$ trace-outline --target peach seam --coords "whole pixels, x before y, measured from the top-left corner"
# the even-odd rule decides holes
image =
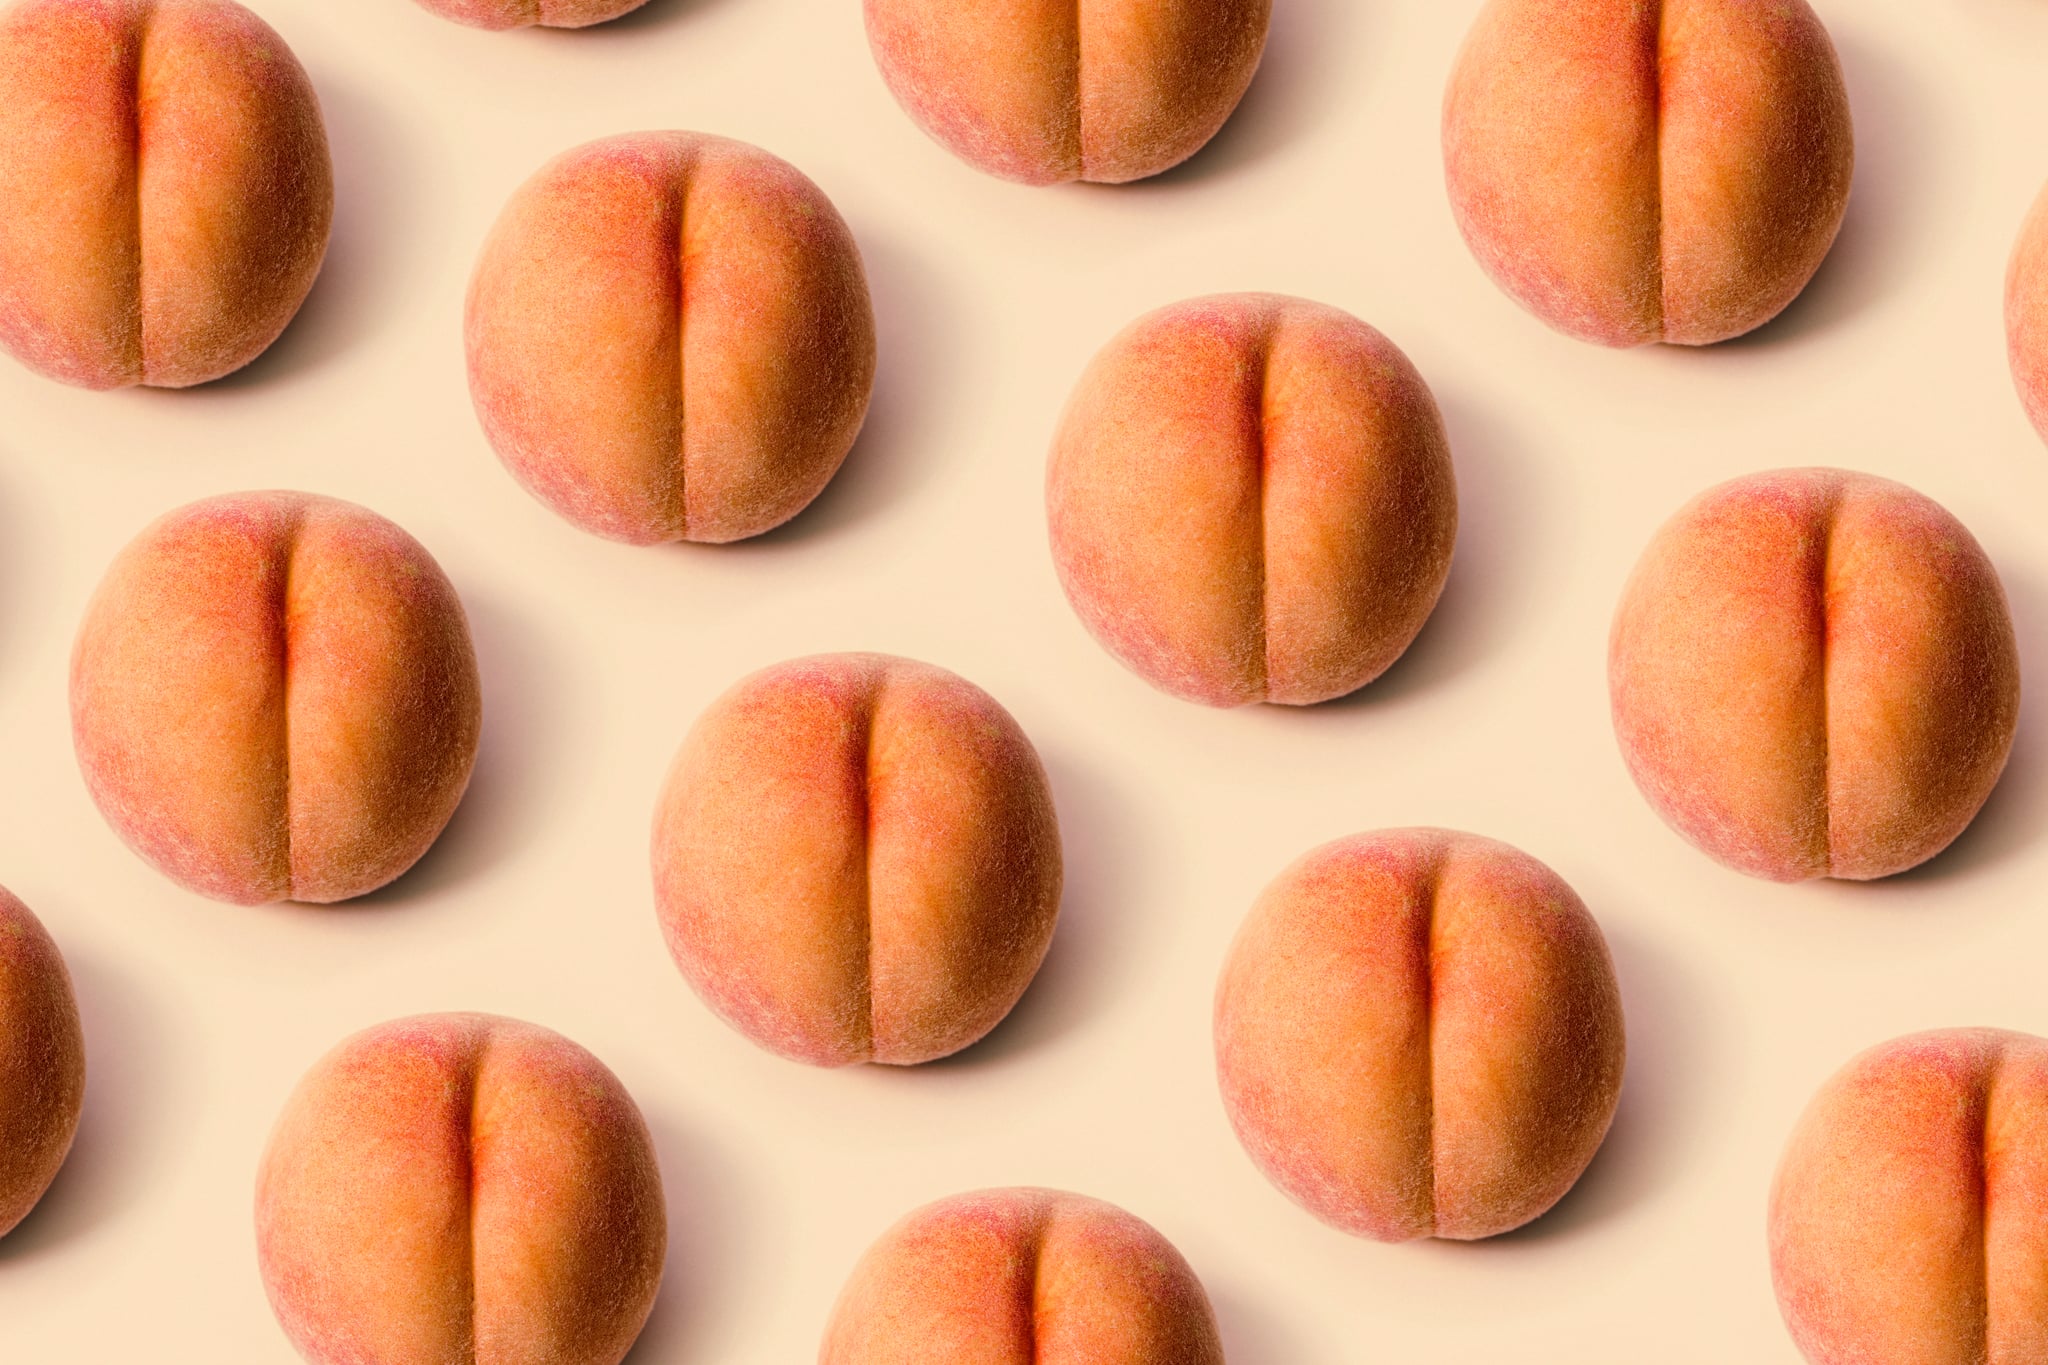
[[[1832,571],[1834,538],[1843,495],[1839,486],[1832,493],[1825,509],[1816,600],[1820,657],[1820,699],[1819,732],[1821,748],[1820,799],[1823,828],[1823,874],[1832,876],[1835,865],[1832,811],[1832,765],[1833,751],[1830,732],[1831,691],[1829,679],[1831,652],[1831,630],[1829,592],[1833,577]]]
[[[143,175],[148,162],[144,154],[143,85],[149,30],[157,8],[153,0],[145,5],[135,31],[134,75],[130,85],[133,110],[133,183],[135,342],[136,380],[146,384],[150,378],[146,345],[147,329],[145,322]]]
[[[690,485],[687,474],[687,377],[686,368],[687,342],[688,252],[687,207],[690,185],[698,159],[693,149],[685,151],[673,183],[671,211],[675,230],[676,290],[677,311],[675,372],[678,384],[676,406],[677,428],[676,485],[675,496],[679,532],[687,540],[690,532],[689,502]]]
[[[1667,0],[1656,0],[1656,22],[1651,36],[1652,46],[1653,107],[1656,117],[1653,143],[1656,165],[1652,182],[1656,200],[1656,229],[1651,259],[1656,276],[1656,294],[1658,311],[1655,339],[1662,343],[1667,336],[1668,305],[1663,257],[1665,230],[1664,218],[1666,197],[1663,182],[1665,166],[1662,145],[1664,122],[1664,81],[1663,76],[1665,23],[1668,13]]]
[[[1979,1227],[1978,1232],[1981,1311],[1979,1317],[1981,1353],[1975,1358],[1990,1361],[1991,1332],[1989,1207],[1990,1179],[1990,1129],[1994,1091],[2004,1058],[2004,1041],[1999,1039],[1983,1089],[1977,1151]]]
[[[1075,0],[1073,8],[1074,34],[1074,85],[1073,108],[1075,149],[1074,164],[1077,178],[1085,181],[1088,177],[1084,115],[1085,66],[1083,48],[1084,23],[1083,13],[1087,0]]]
[[[1423,983],[1425,1066],[1423,1071],[1428,1129],[1428,1140],[1425,1152],[1429,1166],[1429,1232],[1434,1237],[1438,1230],[1438,1164],[1436,1152],[1437,1127],[1435,1113],[1436,1094],[1434,1033],[1437,1019],[1436,995],[1436,939],[1437,903],[1449,853],[1447,842],[1441,840],[1433,851],[1423,892],[1422,942],[1425,979]]]
[[[1280,324],[1280,309],[1275,308],[1267,320],[1257,344],[1257,389],[1251,409],[1254,424],[1253,445],[1258,464],[1257,489],[1259,599],[1255,618],[1258,636],[1257,656],[1259,672],[1256,701],[1270,700],[1272,672],[1267,614],[1267,603],[1270,591],[1266,484],[1270,466],[1266,445],[1266,434],[1269,428],[1267,402],[1270,389],[1269,377],[1274,343]]]
[[[1028,1365],[1039,1365],[1040,1347],[1038,1323],[1040,1311],[1042,1278],[1041,1271],[1045,1244],[1055,1213],[1055,1206],[1049,1202],[1036,1222],[1030,1254],[1030,1281],[1026,1287],[1027,1295],[1026,1344]]]
[[[873,912],[873,858],[872,854],[873,814],[871,792],[871,778],[876,714],[886,682],[879,680],[869,693],[861,713],[862,732],[861,737],[862,759],[860,789],[862,832],[862,914],[863,936],[861,969],[856,975],[864,996],[861,1013],[866,1019],[865,1061],[874,1061],[876,1053],[876,1038],[873,969],[874,943]]]
[[[474,1365],[477,1356],[476,1345],[477,1302],[475,1269],[477,1186],[474,1144],[477,1100],[488,1037],[479,1038],[475,1054],[464,1069],[465,1087],[461,1149],[464,1163],[467,1194],[464,1227],[466,1242],[462,1263],[467,1292],[467,1312],[464,1359],[469,1365]]]
[[[291,747],[292,727],[293,589],[296,557],[307,517],[307,509],[302,506],[294,510],[288,525],[277,592],[280,684],[281,691],[279,749],[282,799],[283,861],[284,890],[287,898],[295,898],[297,890],[293,846],[293,817]]]

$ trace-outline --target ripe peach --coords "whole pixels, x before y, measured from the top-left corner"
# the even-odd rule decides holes
[[[585,531],[637,544],[684,540],[722,543],[763,533],[801,512],[834,476],[862,427],[875,371],[875,327],[858,247],[828,198],[794,167],[746,143],[674,131],[612,137],[574,149],[545,166],[510,200],[483,249],[467,298],[466,331],[471,394],[485,433],[510,471],[537,497]]]
[[[640,7],[647,0],[419,0],[423,7],[457,23],[488,30],[501,30],[537,26],[557,28],[579,28],[599,24],[619,17]]]
[[[83,1103],[85,1060],[81,1024],[64,958],[40,922],[18,898],[0,888],[0,1237],[13,1229],[41,1199],[70,1151]]]
[[[1446,177],[1454,215],[1476,258],[1498,285],[1547,324],[1574,337],[1610,346],[1714,343],[1746,332],[1776,317],[1804,288],[1837,237],[1850,193],[1854,157],[1850,110],[1838,59],[1824,26],[1803,0],[1490,0],[1467,39],[1449,83],[1442,117]]]
[[[1037,971],[1055,928],[1061,889],[1060,841],[1048,780],[1031,744],[1005,709],[970,682],[930,665],[871,653],[797,659],[754,673],[717,699],[690,731],[669,773],[654,819],[652,863],[660,924],[679,967],[710,1008],[757,1044],[788,1057],[826,1067],[869,1061],[908,1065],[947,1055],[980,1039],[1008,1013]]]
[[[291,1096],[270,1138],[257,1177],[255,1217],[259,1265],[273,1309],[292,1344],[314,1365],[455,1361],[486,1365],[618,1365],[639,1334],[659,1288],[666,1246],[666,1217],[655,1149],[641,1114],[620,1082],[596,1057],[566,1038],[531,1024],[479,1014],[440,1014],[389,1022],[349,1037],[313,1067]]]
[[[926,133],[978,170],[1034,186],[1078,180],[1118,184],[1155,175],[1190,157],[1211,139],[1232,114],[1257,69],[1265,44],[1272,0],[1116,0],[1078,5],[1069,0],[1006,0],[998,4],[961,5],[950,0],[864,0],[869,45],[882,76],[900,105]]]
[[[82,774],[104,817],[136,852],[178,883],[213,898],[251,904],[282,899],[329,903],[363,894],[398,877],[427,850],[450,818],[468,782],[478,742],[481,696],[462,603],[432,557],[400,528],[359,506],[300,493],[262,492],[211,498],[171,512],[148,527],[116,558],[90,603],[73,651],[70,690],[74,742]]]
[[[1214,1011],[1217,1066],[1226,1111],[1247,1152],[1271,1181],[1316,1217],[1344,1231],[1384,1241],[1493,1237],[1540,1216],[1571,1188],[1604,1140],[1618,1101],[1625,1055],[1622,1005],[1605,940],[1580,899],[1553,871],[1512,847],[1468,834],[1407,828],[1353,836],[1310,851],[1265,890],[1239,932],[1219,981]]]
[[[229,0],[19,0],[0,13],[0,345],[27,366],[62,382],[100,390],[138,384],[178,388],[214,380],[247,364],[271,344],[298,311],[324,259],[332,214],[332,172],[317,98],[305,73],[281,38],[254,14]]]
[[[1717,486],[1693,500],[1662,528],[1637,564],[1614,619],[1609,650],[1611,706],[1621,752],[1638,786],[1667,823],[1713,858],[1741,872],[1774,880],[1883,878],[1935,856],[1967,826],[1995,786],[2013,742],[2020,696],[2017,648],[1998,575],[1970,532],[1933,501],[1894,482],[1835,469],[1798,469],[1753,475]]]
[[[1799,1349],[1816,1365],[2000,1365],[2048,1358],[2048,1218],[2048,1040],[1994,1029],[1954,1029],[1915,1034],[1874,1047],[1851,1061],[1816,1094],[1788,1142],[1769,1197],[1769,1247],[1780,1309]]]
[[[1456,535],[1456,488],[1442,420],[1428,387],[1400,350],[1366,323],[1320,304],[1265,293],[1198,298],[1155,311],[1126,328],[1091,362],[1069,402],[1054,443],[1046,485],[1051,547],[1062,585],[1084,624],[1115,657],[1161,690],[1208,705],[1309,704],[1348,693],[1377,677],[1402,654],[1427,620],[1446,580]]]
[[[906,1360],[947,1361],[951,1365],[1005,1365],[1026,1360],[1041,1365],[1222,1365],[1223,1354],[1213,1313],[1198,1278],[1176,1249],[1149,1225],[1112,1205],[1080,1196],[1042,1189],[996,1189],[955,1196],[918,1209],[889,1230],[860,1260],[835,1306],[819,1356],[819,1365],[887,1365]]]

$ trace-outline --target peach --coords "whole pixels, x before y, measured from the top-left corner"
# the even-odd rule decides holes
[[[723,543],[760,534],[794,517],[838,471],[863,422],[876,368],[874,321],[858,247],[828,198],[794,167],[750,145],[700,134],[669,131],[613,137],[576,148],[545,166],[512,197],[485,244],[468,292],[466,330],[470,387],[483,429],[504,463],[528,490],[571,522],[595,534],[636,544],[683,540]]]
[[[944,1361],[951,1365],[1221,1365],[1223,1354],[1213,1313],[1200,1282],[1179,1252],[1151,1226],[1111,1204],[1069,1193],[1039,1189],[995,1189],[954,1196],[916,1210],[890,1229],[861,1259],[836,1303],[819,1356],[819,1365],[892,1365],[904,1361]]]
[[[1713,859],[1749,875],[1781,881],[1886,877],[1935,856],[1967,826],[1996,784],[2014,739],[2020,691],[2016,644],[1998,574],[1969,532],[1940,505],[1894,482],[1838,469],[1796,469],[1752,475],[1717,486],[1691,501],[1657,533],[1627,584],[1613,623],[1609,649],[1610,704],[1620,750],[1639,788],[1664,820]]]
[[[324,1056],[301,1081],[276,1123],[258,1171],[255,1214],[259,1266],[273,1309],[290,1342],[314,1365],[409,1365],[413,1362],[463,1362],[467,1365],[618,1365],[639,1334],[660,1286],[666,1246],[666,1217],[660,1174],[648,1126],[617,1077],[585,1049],[551,1031],[520,1021],[477,1014],[438,1014],[393,1021],[355,1034]]]
[[[1480,264],[1501,288],[1547,324],[1573,337],[1605,345],[1710,344],[1750,331],[1775,317],[1802,291],[1833,244],[1847,207],[1854,161],[1850,108],[1838,59],[1824,26],[1803,0],[1490,0],[1469,35],[1450,79],[1441,123],[1446,177],[1454,217]]]
[[[1626,1057],[1622,1006],[1608,949],[1595,921],[1568,884],[1534,858],[1493,840],[1435,829],[1401,829],[1352,836],[1317,848],[1294,863],[1260,896],[1233,944],[1217,988],[1214,1022],[1217,1070],[1226,1112],[1247,1153],[1273,1183],[1320,1220],[1351,1234],[1392,1242],[1427,1237],[1472,1240],[1504,1233],[1545,1213],[1572,1187],[1600,1147],[1616,1109]]]
[[[952,0],[863,0],[870,50],[891,93],[921,129],[967,163],[991,175],[1036,186],[1077,180],[1117,184],[1152,176],[1179,164],[1207,144],[1229,118],[1252,80],[1264,50],[1272,0],[1015,0],[965,5]]]
[[[14,895],[0,888],[0,1237],[13,1230],[41,1199],[70,1151],[81,1113],[85,1074],[84,1037],[68,971],[57,947],[35,915]]]
[[[1375,329],[1332,307],[1269,294],[1235,294],[1193,299],[1148,314],[1119,333],[1091,362],[1066,407],[1052,450],[1046,487],[1051,546],[1061,585],[1085,625],[1111,654],[1162,691],[1206,705],[1312,704],[1353,691],[1378,676],[1404,652],[1432,611],[1448,572],[1457,530],[1455,479],[1441,418],[1427,386],[1402,352]]]
[[[2044,439],[2048,439],[2048,191],[2041,193],[2023,225],[2009,265],[2006,283],[2005,308],[2009,357],[2015,383],[2030,420]]]
[[[211,498],[171,512],[148,527],[116,557],[88,607],[72,655],[70,692],[74,743],[83,777],[101,812],[130,847],[171,879],[206,896],[249,904],[284,899],[328,903],[364,894],[398,877],[434,843],[466,788],[478,742],[481,706],[476,666],[462,604],[433,558],[401,528],[355,505],[297,492],[261,492]]]
[[[1860,1054],[1820,1089],[1793,1131],[1771,1189],[1768,1222],[1771,1265],[1781,1312],[1799,1349],[1816,1365],[2012,1365],[2048,1357],[2048,1040],[2018,1033],[1979,1028],[1932,1031],[1896,1039]]]
[[[316,95],[303,69],[280,37],[254,14],[229,0],[20,0],[0,13],[0,347],[46,377],[89,388],[195,386],[239,369],[267,349],[296,314],[323,262],[332,216],[332,170]]]
[[[647,0],[419,0],[425,9],[458,23],[487,30],[500,30],[537,26],[556,28],[581,28],[609,21],[639,8]]]
[[[1062,879],[1059,832],[1047,777],[1030,742],[1006,710],[980,689],[941,668],[879,654],[839,654],[792,660],[747,676],[714,702],[692,727],[667,777],[652,827],[653,878],[661,927],[679,968],[713,1012],[765,1049],[814,1065],[914,1064],[952,1053],[978,1040],[1006,1016],[1035,975],[1055,929]]]

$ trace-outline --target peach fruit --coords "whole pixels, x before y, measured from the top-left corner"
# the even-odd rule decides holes
[[[1455,219],[1481,265],[1501,288],[1554,329],[1610,347],[1649,343],[1710,344],[1750,331],[1773,318],[1801,292],[1831,247],[1846,212],[1854,161],[1850,109],[1839,63],[1827,31],[1804,0],[1490,0],[1468,37],[1448,84],[1442,126],[1446,178]]]
[[[306,1074],[276,1122],[258,1172],[255,1213],[259,1266],[273,1309],[292,1344],[314,1364],[618,1365],[638,1336],[660,1287],[666,1244],[666,1216],[656,1151],[638,1108],[613,1073],[580,1045],[532,1024],[480,1014],[439,1014],[392,1021],[347,1038]]]
[[[639,8],[647,0],[418,0],[427,9],[459,24],[489,30],[501,30],[537,26],[555,28],[580,28],[607,22]]]
[[[1048,780],[1031,744],[1011,716],[989,695],[949,671],[873,653],[795,659],[754,673],[727,690],[696,722],[670,769],[654,819],[651,862],[660,922],[676,964],[711,1009],[754,1042],[784,1056],[825,1067],[867,1062],[914,1064],[952,1053],[980,1039],[1010,1011],[1037,971],[1055,929],[1062,879],[1059,833]]]
[[[1970,532],[1934,501],[1888,480],[1828,468],[1754,474],[1718,486],[1695,498],[1658,532],[1630,578],[1613,622],[1609,651],[1610,702],[1620,750],[1639,788],[1667,823],[1711,857],[1743,873],[1778,881],[1886,877],[1935,856],[1965,828],[1989,796],[2013,744],[2020,693],[2017,648],[1998,575]]]
[[[1982,1028],[1933,1031],[1895,1039],[1857,1056],[1817,1093],[1791,1136],[1771,1189],[1768,1222],[1770,1257],[1781,1312],[1799,1349],[1816,1365],[2010,1365],[2048,1359],[2048,1126],[2048,1041],[2024,1034]]]
[[[326,903],[361,895],[398,877],[428,849],[449,819],[467,785],[479,737],[480,699],[475,661],[462,605],[434,559],[399,527],[359,506],[300,493],[261,492],[211,498],[171,512],[148,527],[115,559],[87,609],[72,655],[70,692],[74,742],[83,777],[102,813],[131,848],[173,880],[206,896],[249,904],[284,899]]]
[[[1218,984],[1214,1021],[1217,1068],[1226,1112],[1248,1154],[1274,1184],[1318,1218],[1346,1232],[1388,1242],[1427,1237],[1473,1240],[1506,1232],[1543,1214],[1573,1186],[1600,1146],[1616,1108],[1626,1057],[1622,1005],[1605,940],[1579,897],[1549,868],[1509,846],[1468,834],[1404,828],[1354,836],[1311,850],[1264,891],[1237,936]]]
[[[920,128],[963,160],[989,174],[1035,186],[1076,180],[1118,184],[1159,174],[1193,155],[1221,130],[1252,80],[1264,49],[1272,0],[1019,0],[963,5],[954,0],[863,0],[870,49],[893,96]]]
[[[2048,190],[2043,190],[2026,219],[2009,264],[2006,283],[2005,308],[2009,358],[2016,386],[2031,421],[2043,438],[2048,440]]]
[[[1051,546],[1060,581],[1084,624],[1110,653],[1162,691],[1217,707],[1264,701],[1305,705],[1348,693],[1374,679],[1402,654],[1427,620],[1446,580],[1456,535],[1456,484],[1441,418],[1428,387],[1402,352],[1375,329],[1331,307],[1272,294],[1233,294],[1194,299],[1156,311],[1127,327],[1093,359],[1066,407],[1051,454],[1046,490]]]
[[[818,1365],[889,1365],[912,1360],[968,1365],[1222,1365],[1223,1354],[1213,1313],[1200,1282],[1179,1252],[1151,1226],[1109,1203],[1044,1189],[995,1189],[954,1196],[916,1210],[884,1234],[861,1258],[837,1302],[825,1334]]]
[[[85,1061],[82,1030],[68,971],[57,947],[35,915],[12,894],[0,888],[0,1237],[13,1230],[41,1199],[70,1151],[79,1120],[84,1093]]]
[[[332,215],[332,172],[318,102],[306,74],[280,37],[254,14],[229,0],[19,0],[0,13],[0,346],[46,377],[98,390],[133,385],[181,387],[208,382],[244,366],[278,338],[307,295],[324,258]]]
[[[760,534],[795,516],[825,487],[846,457],[864,420],[876,364],[874,320],[858,247],[830,200],[794,167],[750,145],[695,133],[669,132],[616,136],[574,149],[545,166],[509,201],[483,249],[467,296],[466,331],[471,397],[491,445],[522,485],[569,521],[598,535],[637,544],[684,540],[722,543]]]

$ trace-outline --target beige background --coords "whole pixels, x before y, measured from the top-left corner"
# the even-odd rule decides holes
[[[39,911],[70,958],[84,1010],[92,1070],[79,1145],[41,1210],[0,1245],[0,1357],[10,1361],[287,1362],[252,1261],[250,1179],[270,1121],[300,1071],[347,1031],[404,1012],[476,1007],[535,1019],[591,1046],[634,1090],[658,1137],[672,1214],[669,1278],[634,1365],[760,1365],[809,1359],[838,1284],[866,1242],[912,1205],[970,1186],[1043,1182],[1118,1201],[1176,1240],[1210,1287],[1233,1363],[1794,1361],[1772,1301],[1760,1227],[1776,1150],[1812,1087],[1861,1046],[1922,1026],[1986,1023],[2047,1032],[2048,722],[2030,694],[2011,770],[1975,828],[1927,869],[1874,886],[1771,887],[1718,869],[1667,831],[1632,790],[1609,735],[1603,677],[1605,625],[1622,578],[1655,525],[1694,491],[1752,468],[1834,462],[1905,480],[1950,506],[1984,541],[2011,593],[2031,690],[2048,677],[2048,461],[2008,387],[1999,294],[2010,239],[2048,164],[2048,6],[2033,0],[1826,0],[1858,119],[1857,190],[1839,247],[1803,300],[1755,338],[1702,353],[1609,353],[1557,337],[1514,308],[1471,264],[1446,211],[1435,140],[1439,88],[1477,0],[1279,0],[1268,60],[1234,124],[1186,168],[1139,187],[1027,190],[978,176],[926,141],[892,105],[867,56],[856,0],[655,0],[637,17],[582,34],[472,33],[397,0],[259,0],[310,70],[328,115],[341,195],[331,259],[298,324],[243,376],[191,393],[75,393],[0,363],[0,878]],[[700,706],[748,668],[801,652],[888,649],[948,665],[992,690],[1035,737],[1053,776],[1069,855],[1066,912],[1044,974],[1007,1025],[958,1060],[913,1071],[816,1072],[761,1054],[710,1018],[668,963],[654,924],[645,861],[647,817],[667,759]],[[1194,293],[1251,287],[1296,292],[1350,309],[1390,333],[1433,383],[1449,419],[1465,515],[1448,595],[1408,659],[1356,699],[1307,711],[1210,712],[1154,694],[1095,647],[1061,600],[1043,541],[1042,456],[1064,393],[1093,349],[1141,310]],[[471,256],[508,192],[547,157],[586,138],[647,127],[703,128],[757,142],[807,170],[841,206],[867,255],[884,351],[871,423],[837,484],[790,528],[738,548],[626,549],[580,535],[525,496],[497,466],[468,411],[457,320]],[[1509,840],[1553,865],[1581,891],[1611,937],[1629,1010],[1631,1064],[1617,1127],[1578,1191],[1538,1225],[1484,1245],[1377,1246],[1323,1229],[1263,1183],[1228,1133],[1210,1074],[1208,998],[1225,946],[1256,891],[1299,851],[1350,831],[1408,822],[1459,826]],[[407,526],[440,558],[469,604],[484,673],[486,728],[475,785],[440,846],[392,889],[345,909],[232,908],[184,894],[128,854],[90,807],[69,753],[63,685],[70,634],[105,562],[150,517],[204,494],[272,485],[355,498]]]

